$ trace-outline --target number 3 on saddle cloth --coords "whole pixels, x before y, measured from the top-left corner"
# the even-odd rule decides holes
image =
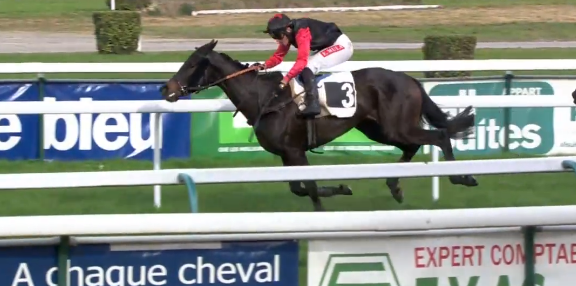
[[[340,118],[346,118],[351,117],[355,114],[357,106],[356,101],[356,92],[354,79],[350,72],[335,72],[316,75],[316,81],[321,109],[321,113],[316,118],[327,116],[334,116]],[[290,80],[291,91],[294,102],[299,105],[304,102],[305,93],[303,83],[296,77]]]

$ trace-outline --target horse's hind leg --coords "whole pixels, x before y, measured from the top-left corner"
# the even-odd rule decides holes
[[[478,184],[475,178],[471,175],[454,175],[449,177],[449,179],[452,184],[458,184],[466,186],[477,186]],[[442,150],[446,161],[456,161],[455,157],[453,153],[453,149],[450,140],[448,136],[447,131],[444,131],[446,139],[443,145],[445,147],[439,146]]]
[[[446,129],[428,130],[423,129],[419,127],[411,127],[406,134],[409,135],[405,138],[410,138],[410,141],[415,144],[426,145],[434,145],[439,147],[443,152],[445,160],[450,161],[455,161],[453,150],[451,143],[450,138]],[[453,176],[449,176],[451,183],[455,184],[459,184],[467,186],[477,186],[478,184],[474,177],[467,175],[463,176],[455,175]]]
[[[406,144],[390,141],[382,131],[382,128],[376,121],[367,119],[361,122],[356,128],[369,138],[371,140],[378,142],[382,144],[392,145],[397,147],[403,151],[402,155],[398,161],[399,162],[410,162],[411,160],[418,151],[421,145],[413,144]],[[393,197],[398,203],[402,203],[404,198],[403,193],[399,185],[399,178],[387,178],[386,183]]]
[[[421,145],[411,144],[391,144],[402,150],[402,155],[398,161],[399,162],[410,162],[414,156],[418,151]],[[386,183],[390,190],[394,198],[398,203],[402,203],[404,196],[402,190],[399,186],[399,178],[388,178]]]
[[[315,181],[309,180],[311,181],[293,181],[289,182],[291,192],[300,197],[309,196],[312,200],[315,211],[325,211],[320,200],[320,197],[330,197],[336,195],[353,195],[351,190],[347,185],[331,186],[324,186],[318,187]],[[288,153],[281,157],[284,166],[305,166],[310,165],[305,154],[299,150],[294,150],[294,152],[288,154]]]

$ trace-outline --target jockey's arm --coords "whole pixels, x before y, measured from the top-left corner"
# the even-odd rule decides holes
[[[267,60],[266,60],[264,64],[266,68],[272,68],[279,64],[283,61],[283,59],[288,52],[290,48],[290,45],[285,46],[281,44],[279,44],[277,49],[271,57]]]
[[[295,77],[305,68],[308,63],[308,59],[310,52],[311,37],[310,30],[307,28],[299,30],[295,37],[298,47],[297,56],[296,60],[293,66],[287,74],[283,78],[284,82],[288,82],[291,79]]]

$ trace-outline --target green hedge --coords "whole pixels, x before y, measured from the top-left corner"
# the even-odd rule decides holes
[[[97,49],[99,53],[108,54],[129,54],[137,51],[139,38],[142,30],[141,23],[141,16],[139,12],[131,11],[103,11],[93,13],[93,21],[95,28],[95,34],[97,45]]]
[[[115,0],[115,10],[124,10],[135,11],[139,11],[148,7],[152,4],[152,0]],[[106,0],[106,4],[110,9],[111,7],[111,0]]]
[[[422,48],[425,60],[441,60],[464,59],[474,59],[474,55],[477,41],[476,37],[470,36],[448,35],[450,36],[426,36],[424,40],[424,44]],[[471,76],[471,72],[467,71],[434,71],[432,72],[425,72],[425,77],[429,78],[450,77],[467,77]]]

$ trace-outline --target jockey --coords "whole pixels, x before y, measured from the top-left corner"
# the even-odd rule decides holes
[[[350,39],[343,33],[336,24],[324,22],[309,18],[291,19],[284,14],[276,14],[268,21],[267,28],[264,32],[269,34],[279,45],[275,53],[262,65],[258,63],[260,69],[272,68],[281,63],[292,45],[297,49],[297,58],[294,65],[282,80],[279,87],[283,89],[292,78],[299,76],[304,85],[306,93],[305,100],[305,108],[299,113],[306,117],[313,117],[320,114],[320,108],[317,87],[314,76],[321,70],[332,67],[345,62],[350,59],[353,53],[353,46]]]

